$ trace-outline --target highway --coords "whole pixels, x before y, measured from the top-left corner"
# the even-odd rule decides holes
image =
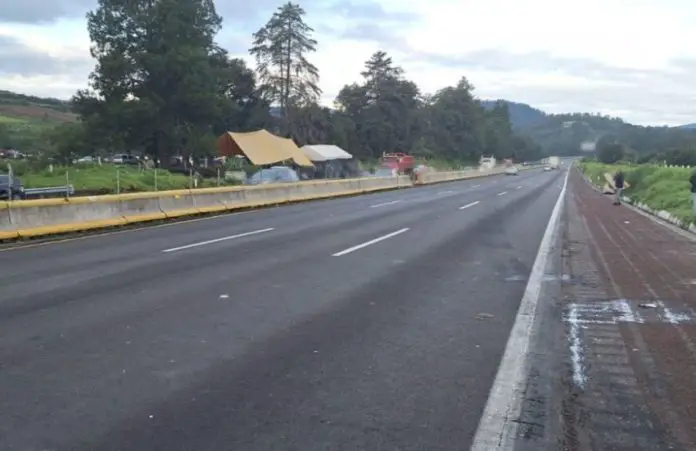
[[[398,191],[292,205],[4,250],[0,252],[0,450],[299,450],[464,450],[471,445],[544,232],[562,187],[565,172],[529,170],[516,177],[496,176]]]

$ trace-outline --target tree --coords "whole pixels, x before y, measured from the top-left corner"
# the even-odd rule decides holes
[[[233,58],[223,62],[222,81],[220,103],[221,112],[215,123],[214,130],[216,135],[229,131],[247,132],[267,127],[273,123],[269,113],[269,104],[262,96],[261,90],[257,86],[255,72],[247,66],[243,59]]]
[[[416,84],[403,78],[403,70],[393,64],[392,60],[384,51],[378,51],[365,63],[365,67],[361,74],[363,78],[363,84],[346,85],[339,93],[335,102],[338,109],[355,124],[355,132],[358,136],[358,146],[354,150],[359,157],[376,158],[386,151],[410,151],[420,138],[420,110],[422,103],[419,89]]]
[[[430,140],[436,153],[447,160],[476,161],[484,152],[484,144],[487,132],[484,111],[473,96],[473,87],[466,78],[462,77],[455,87],[446,87],[437,92],[432,98],[429,110],[430,126],[429,130]]]
[[[220,113],[220,79],[225,68],[224,52],[216,44],[214,39],[221,26],[221,19],[217,14],[212,0],[99,0],[97,9],[88,14],[88,28],[92,44],[91,54],[97,61],[97,65],[90,77],[90,89],[78,92],[73,100],[77,111],[88,128],[103,136],[109,136],[102,145],[127,150],[141,148],[159,160],[180,152],[206,151],[200,141],[208,141],[212,130],[211,125]]]
[[[63,123],[49,130],[44,134],[43,138],[49,146],[49,150],[48,154],[54,157],[59,163],[66,164],[71,164],[74,158],[79,156],[86,155],[90,150],[90,144],[88,135],[84,126],[78,122],[72,123]]]
[[[296,109],[316,103],[322,93],[318,85],[319,79],[319,70],[308,59],[308,54],[316,51],[317,41],[312,38],[313,29],[304,22],[305,11],[298,5],[289,2],[278,8],[269,21],[253,35],[253,44],[249,51],[256,60],[259,77],[266,99],[279,104],[284,125],[285,133],[289,133],[289,125],[293,119],[290,115]]]
[[[0,124],[0,149],[12,147],[12,139],[10,135],[10,132],[8,128],[5,124]]]
[[[622,143],[613,142],[611,143],[605,143],[601,145],[597,152],[597,157],[600,162],[607,164],[613,164],[619,161],[624,157],[625,153],[625,147]]]

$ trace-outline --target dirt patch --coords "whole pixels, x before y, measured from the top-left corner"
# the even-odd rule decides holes
[[[43,119],[54,122],[73,122],[77,120],[77,116],[75,114],[68,112],[64,112],[49,108],[33,105],[4,105],[0,104],[0,114],[12,117],[31,119],[34,120],[39,119]]]

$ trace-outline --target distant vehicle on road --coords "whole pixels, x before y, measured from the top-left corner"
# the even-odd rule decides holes
[[[550,156],[548,159],[548,166],[552,169],[558,169],[560,165],[560,158],[557,156]]]
[[[517,167],[515,166],[510,166],[506,168],[505,173],[507,175],[515,175],[515,176],[519,174],[519,171]]]
[[[6,174],[0,174],[0,200],[5,199],[23,199],[25,196],[24,187],[20,179],[16,177],[12,177],[12,182],[10,187],[10,176]]]
[[[547,165],[547,166],[544,167],[544,171],[547,172],[551,171],[551,167]]]

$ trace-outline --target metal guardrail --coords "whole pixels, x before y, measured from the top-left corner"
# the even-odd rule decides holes
[[[73,185],[65,185],[67,186],[62,186],[39,188],[25,188],[23,192],[25,197],[57,196],[70,196],[75,194],[75,190]]]

